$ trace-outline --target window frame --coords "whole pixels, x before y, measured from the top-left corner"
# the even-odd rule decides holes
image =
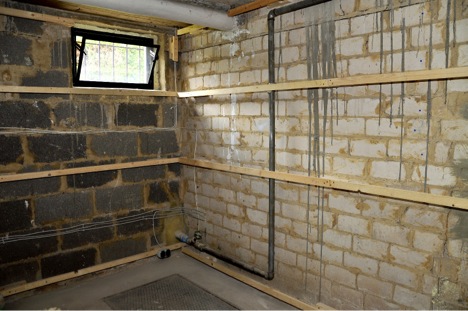
[[[153,38],[132,36],[128,35],[111,33],[84,29],[72,27],[71,29],[72,59],[72,70],[73,86],[78,87],[118,88],[147,89],[155,89],[154,80],[155,65],[159,58],[160,45],[154,44]],[[86,41],[87,39],[113,43],[128,44],[148,47],[157,49],[156,51],[148,81],[147,83],[114,82],[83,80],[80,78],[84,55],[83,51],[86,47]],[[82,44],[77,43],[76,39],[77,35],[82,37]],[[79,52],[79,59],[77,56],[77,52]]]

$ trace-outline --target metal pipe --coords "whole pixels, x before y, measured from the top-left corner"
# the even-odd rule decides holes
[[[275,17],[309,7],[330,1],[332,0],[306,0],[289,5],[271,10],[268,15],[268,57],[269,83],[271,84],[275,83],[275,46],[274,33]],[[269,179],[269,201],[268,224],[268,270],[265,278],[271,281],[274,277],[274,264],[275,222],[275,179]],[[272,90],[269,94],[270,133],[269,138],[269,171],[275,171],[275,131],[275,117],[276,119],[275,102],[276,92]]]

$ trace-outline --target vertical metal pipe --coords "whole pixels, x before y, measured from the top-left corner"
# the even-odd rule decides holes
[[[305,1],[294,3],[290,5],[271,10],[268,15],[268,55],[269,83],[271,84],[275,83],[275,45],[274,34],[275,17],[326,2],[331,1],[332,0],[305,0]],[[271,281],[274,277],[275,239],[275,180],[271,178],[269,180],[269,200],[268,223],[268,267],[266,279]],[[269,171],[275,171],[275,132],[276,134],[275,125],[276,113],[275,108],[276,92],[272,90],[269,94],[269,113],[270,123],[269,146]]]

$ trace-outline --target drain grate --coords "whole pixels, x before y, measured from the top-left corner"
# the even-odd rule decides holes
[[[236,310],[235,307],[195,284],[178,274],[175,274],[156,281],[103,299],[113,310],[209,310]]]

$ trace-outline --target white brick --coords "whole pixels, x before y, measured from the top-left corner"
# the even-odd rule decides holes
[[[457,43],[468,42],[468,35],[467,31],[461,31],[462,29],[464,30],[468,29],[468,19],[466,18],[464,19],[457,20],[456,25],[457,32],[456,33],[456,41]]]
[[[416,249],[418,249],[433,253],[441,253],[443,249],[444,240],[440,238],[438,234],[423,231],[415,230],[414,236],[413,245]]]
[[[218,74],[213,74],[215,75],[204,76],[203,79],[203,86],[209,88],[216,88],[220,86],[220,75]]]
[[[355,117],[364,116],[378,116],[379,100],[377,99],[350,99],[347,103],[347,110],[346,115],[349,116]]]
[[[267,213],[260,211],[254,210],[250,208],[248,209],[247,210],[247,215],[250,220],[254,223],[259,224],[265,226],[267,223]]]
[[[383,298],[388,299],[392,299],[393,285],[390,283],[381,281],[375,278],[368,277],[363,275],[358,275],[357,281],[358,289],[365,292],[370,293]]]
[[[422,209],[409,207],[402,218],[403,222],[413,226],[419,226],[425,228],[431,227],[437,229],[444,230],[446,226],[447,214],[445,213],[427,209]]]
[[[259,70],[248,70],[250,71],[245,71],[240,73],[240,82],[241,84],[252,85],[259,83],[260,80],[261,82],[261,71]]]
[[[358,58],[350,59],[349,62],[348,71],[349,69],[349,75],[352,76],[362,74],[378,74],[380,71],[380,59],[376,58],[368,57],[364,58]]]
[[[452,144],[445,142],[439,142],[436,144],[435,151],[435,155],[434,155],[436,163],[445,163],[448,159],[450,149],[450,145]]]
[[[369,157],[377,157],[381,158],[386,156],[386,145],[380,140],[352,140],[350,143],[350,153],[352,156]]]
[[[336,157],[334,158],[333,159],[333,173],[337,174],[341,174],[359,176],[363,176],[366,163],[366,162],[360,159],[353,159]]]
[[[203,86],[203,77],[197,77],[193,78],[189,78],[188,80],[189,90],[197,90],[202,88]]]
[[[335,37],[338,38],[349,37],[350,25],[349,19],[344,19],[335,22]],[[339,42],[338,40],[337,43]]]
[[[399,180],[399,174],[400,164],[399,162],[383,161],[372,161],[370,175],[375,178],[379,178],[395,180]],[[404,165],[402,165],[401,170],[401,178],[403,181],[406,177],[406,173]]]
[[[347,195],[343,195],[336,193],[329,195],[329,205],[328,203],[329,208],[338,210],[338,211],[346,213],[356,214],[360,214],[362,212],[358,209],[357,208],[358,201],[355,197]]]
[[[354,36],[364,34],[372,33],[376,31],[375,22],[375,15],[369,14],[367,15],[359,16],[351,19],[351,35]]]
[[[430,39],[430,25],[425,25],[421,27],[419,26],[411,28],[411,42],[412,46],[417,47],[428,47]],[[445,43],[445,24],[439,23],[433,24],[432,43],[433,45]],[[420,49],[420,53],[425,53],[424,49]]]
[[[223,220],[223,226],[228,229],[234,231],[240,232],[241,230],[241,225],[239,221],[235,219],[226,217],[224,217]]]
[[[355,135],[364,134],[365,130],[365,120],[362,118],[351,118],[349,119],[340,119],[338,123],[333,125],[333,130],[335,135]]]
[[[288,81],[303,80],[307,79],[307,66],[303,64],[299,64],[301,65],[296,65],[291,67],[287,69],[287,79]]]
[[[295,266],[297,262],[297,254],[288,250],[286,250],[282,248],[276,247],[275,250],[275,254],[276,260],[290,265]]]
[[[409,270],[383,262],[380,262],[379,276],[384,279],[390,281],[412,288],[416,288],[418,284],[418,280],[417,275],[413,272]]]
[[[374,258],[381,259],[386,258],[388,250],[388,244],[380,241],[358,237],[354,237],[353,242],[353,250],[364,255]]]
[[[466,79],[460,79],[458,80],[449,80],[448,83],[448,89],[449,93],[452,92],[468,92],[468,80]],[[464,121],[467,122],[468,122],[468,121]]]
[[[468,143],[464,143],[466,144],[459,144],[455,145],[454,152],[454,160],[463,160],[468,159]]]
[[[323,233],[323,238],[325,242],[325,243],[341,248],[347,249],[351,249],[352,245],[352,235],[344,233],[334,230],[330,229],[326,229]]]
[[[393,49],[396,50],[400,49],[401,47],[402,36],[400,31],[387,32],[387,31],[383,33],[383,45],[382,47],[384,52],[388,52],[392,50],[392,39],[393,41]],[[369,52],[374,53],[380,53],[380,32],[369,36],[369,42],[372,42],[372,44],[369,44]],[[387,64],[387,70],[390,70],[390,61]],[[394,62],[396,60],[394,57]],[[380,55],[379,60],[380,62]],[[385,57],[384,60],[385,62]]]
[[[366,121],[366,134],[369,136],[377,136],[396,137],[400,137],[401,133],[400,126],[400,120],[393,119],[393,123],[394,124],[390,125],[390,118],[382,118],[380,121],[380,126],[378,119],[370,119]]]
[[[409,246],[409,239],[410,229],[402,226],[382,223],[374,222],[373,226],[372,235],[376,239],[382,241],[405,246]]]
[[[403,158],[407,160],[410,159],[425,160],[426,150],[426,141],[403,140],[403,147],[402,152],[403,154]],[[400,140],[394,140],[389,140],[388,151],[388,156],[396,157],[399,158],[400,154],[400,150],[401,144]]]
[[[343,251],[339,249],[330,247],[326,245],[321,246],[318,242],[313,244],[313,249],[314,253],[318,256],[322,255],[324,261],[327,262],[338,263],[336,264],[342,265],[343,261]]]
[[[346,267],[355,268],[359,269],[361,274],[362,273],[372,275],[376,275],[378,270],[378,262],[377,260],[362,256],[345,252],[344,255],[344,264]]]
[[[430,22],[430,15],[425,8],[425,3],[421,3],[423,4],[419,4],[408,6],[402,7],[394,10],[394,26],[399,27],[402,23],[403,18],[405,19],[405,23],[406,27],[417,26],[421,21],[421,17],[423,23],[426,24]],[[436,10],[436,8],[433,9]]]
[[[236,86],[240,84],[240,74],[237,72],[229,72],[227,73],[222,73],[221,76],[221,86],[224,87]]]
[[[348,141],[347,139],[337,138],[333,138],[333,141],[330,137],[326,137],[325,140],[325,149],[327,154],[341,154],[343,155],[348,153]]]
[[[339,230],[355,234],[363,235],[367,235],[369,234],[369,230],[368,228],[369,224],[368,220],[360,218],[353,217],[345,215],[339,215],[338,218],[338,223],[337,227]]]
[[[307,242],[305,238],[296,238],[289,235],[287,235],[286,238],[286,248],[290,250],[297,253],[306,253],[306,248]],[[309,245],[309,249],[310,251],[310,247]]]
[[[291,167],[297,167],[302,165],[301,155],[297,154],[293,154],[289,152],[277,152],[276,159],[278,165],[281,165]]]
[[[203,114],[206,116],[219,116],[220,114],[220,105],[218,104],[205,104],[203,107]]]
[[[295,220],[300,220],[304,221],[306,218],[306,209],[305,207],[296,205],[288,204],[283,203],[281,209],[282,215],[285,217]]]
[[[423,70],[428,68],[428,64],[426,64],[426,57],[425,53],[421,52],[413,51],[405,52],[405,71],[410,71]],[[398,72],[402,71],[401,63],[402,59],[402,52],[398,53],[394,53],[393,56],[394,71]],[[391,55],[387,55],[386,59],[386,63],[389,64],[391,63]]]
[[[288,149],[291,150],[303,150],[303,151],[307,150],[307,147],[309,143],[309,138],[305,136],[291,136],[289,137],[288,138]],[[312,140],[312,138],[310,143],[313,144]]]
[[[261,227],[250,223],[244,222],[242,225],[242,234],[246,235],[253,238],[260,239],[262,236],[263,228]]]
[[[401,208],[400,206],[396,206],[391,203],[386,202],[382,202],[371,200],[364,200],[361,205],[366,207],[362,209],[362,215],[365,216],[383,219],[387,219],[391,220],[395,219],[399,215]]]
[[[247,103],[249,104],[244,104],[240,105],[240,115],[247,116],[260,116],[261,114],[261,104],[259,103]]]
[[[349,38],[341,40],[335,44],[340,45],[339,54],[340,54],[344,56],[363,55],[364,39],[363,37],[352,37],[354,38]]]
[[[427,175],[427,184],[431,185],[440,186],[454,186],[456,183],[456,177],[451,167],[441,167],[437,166],[429,165]],[[412,175],[412,180],[420,183],[424,183],[425,166],[420,165],[415,168]]]
[[[356,286],[356,275],[353,273],[347,270],[340,267],[331,265],[327,265],[325,268],[325,277],[329,279],[333,282],[335,282],[355,288]]]
[[[244,209],[239,207],[239,206],[232,204],[228,204],[227,206],[227,210],[228,214],[233,216],[240,217],[244,217],[245,215]]]
[[[431,258],[428,254],[413,250],[408,248],[395,245],[392,245],[390,249],[390,255],[394,257],[393,262],[402,265],[412,268],[417,268],[423,269],[427,268],[430,263]]]
[[[410,290],[399,286],[395,286],[394,301],[411,309],[428,310],[432,307],[431,302],[431,295],[424,295]]]

